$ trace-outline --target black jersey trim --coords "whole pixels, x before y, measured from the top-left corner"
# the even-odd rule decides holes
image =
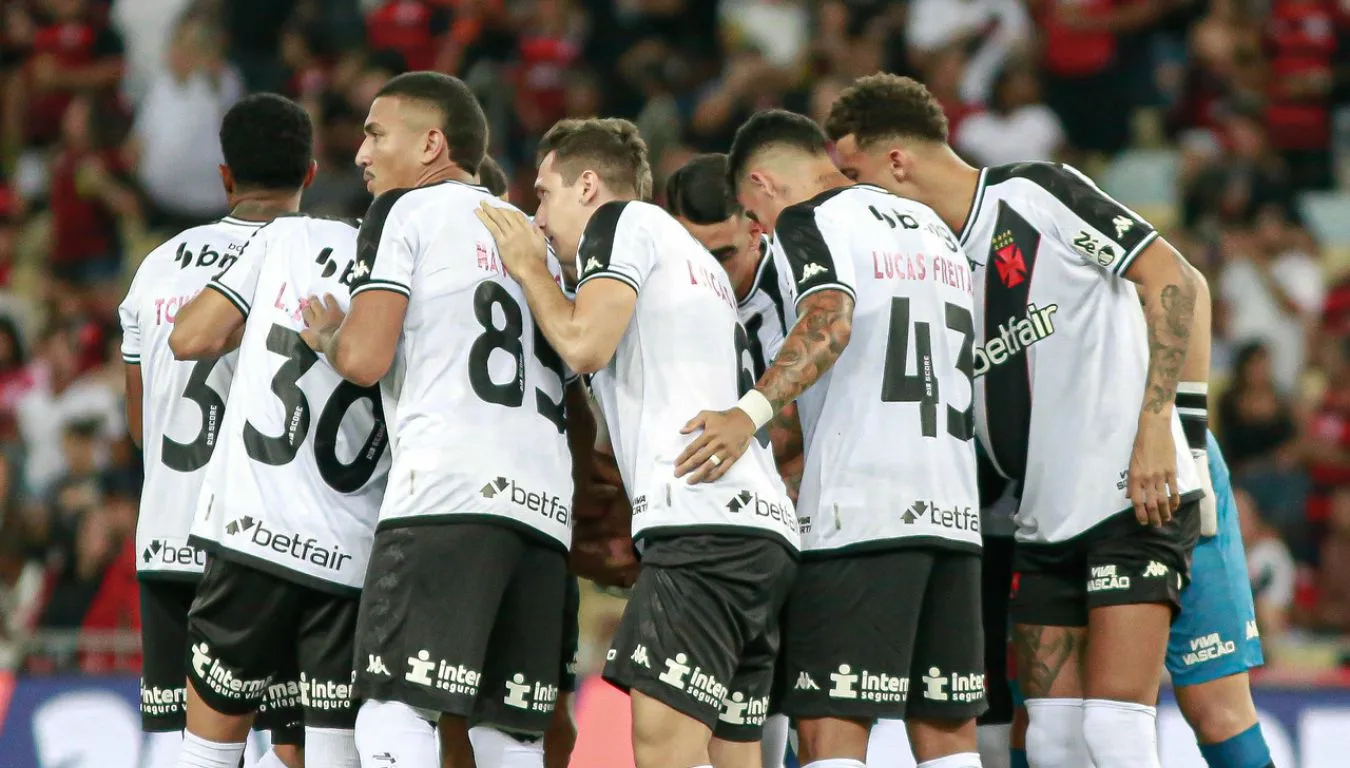
[[[200,581],[203,575],[201,571],[183,570],[157,570],[138,570],[136,576],[138,582],[161,583],[165,582],[182,583],[195,583]]]
[[[616,242],[618,225],[629,201],[611,201],[599,207],[591,217],[584,230],[577,258],[578,288],[593,274],[614,271],[612,265],[614,247]],[[631,278],[625,282],[633,282]]]
[[[368,291],[385,291],[397,293],[410,298],[411,294],[411,289],[407,286],[396,281],[376,279],[370,279],[363,282],[350,290],[349,295],[353,297],[360,293]]]
[[[743,308],[750,300],[757,291],[765,285],[766,272],[772,269],[771,264],[772,260],[767,237],[760,238],[759,258],[750,288],[744,298],[737,300],[738,308]]]
[[[973,230],[980,213],[987,184],[989,168],[982,168],[979,173],[976,190],[967,213],[963,221],[958,238],[959,244],[964,247],[968,238]]]
[[[412,188],[402,188],[388,191],[377,197],[371,204],[359,227],[357,239],[357,272],[363,276],[354,279],[350,293],[354,295],[365,283],[374,282],[372,278],[383,233],[392,209],[401,198],[413,190]]]
[[[1124,277],[1129,268],[1138,256],[1151,244],[1157,239],[1159,235],[1157,231],[1153,231],[1132,250],[1119,260],[1110,268],[1113,273],[1121,277]]]
[[[702,523],[689,525],[670,525],[656,526],[642,530],[632,538],[639,549],[655,541],[683,536],[706,535],[732,536],[762,539],[772,541],[783,546],[794,560],[799,560],[802,554],[798,545],[782,534],[769,529],[724,523]]]
[[[818,549],[804,550],[801,557],[805,561],[816,561],[889,551],[909,549],[925,549],[945,552],[966,553],[978,555],[982,552],[982,545],[977,542],[969,542],[954,540],[932,535],[916,535],[863,541],[829,549]]]
[[[190,534],[187,538],[187,544],[197,548],[209,554],[215,554],[219,547],[218,542],[196,535]]]
[[[834,287],[852,294],[852,289],[845,286],[839,278],[834,254],[820,229],[817,219],[818,208],[850,187],[839,187],[825,191],[811,199],[785,208],[780,214],[775,226],[775,238],[787,260],[798,295],[797,302],[821,287]]]
[[[318,578],[311,575],[299,572],[265,559],[224,546],[219,546],[211,554],[215,557],[254,569],[306,588],[343,598],[356,598],[360,596],[361,588],[344,585]]]
[[[802,301],[810,296],[823,291],[832,290],[844,293],[856,302],[856,295],[853,289],[849,286],[841,282],[833,282],[816,285],[798,295],[796,299],[795,305],[799,306]]]
[[[141,355],[130,356],[123,353],[122,359],[125,364],[132,365],[139,365],[141,361]]]
[[[984,375],[985,408],[989,458],[1003,475],[1012,480],[1022,481],[1025,476],[1033,406],[1030,361],[1027,346],[1020,341],[1017,324],[1028,322],[1030,288],[1033,281],[1042,234],[1005,200],[999,200],[988,252],[982,256],[986,261],[984,312],[985,353],[992,359],[1003,357],[1002,363],[990,365]]]
[[[250,305],[243,297],[232,289],[220,283],[213,279],[207,283],[206,287],[214,290],[220,294],[230,302],[240,313],[245,318],[249,317],[250,309]]]
[[[567,556],[569,548],[552,536],[526,523],[510,517],[488,513],[443,513],[392,518],[379,522],[376,527],[376,534],[390,530],[410,527],[455,525],[460,524],[476,524],[491,525],[510,529],[539,544],[556,550]]]
[[[582,286],[594,279],[611,279],[621,282],[632,289],[636,293],[640,293],[640,289],[638,283],[632,278],[614,269],[606,268],[593,271],[589,273],[578,281],[576,288],[578,292]]]

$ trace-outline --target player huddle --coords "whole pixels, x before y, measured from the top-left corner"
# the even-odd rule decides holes
[[[574,735],[567,707],[576,669],[576,572],[608,583],[637,578],[605,663],[604,678],[631,694],[633,755],[639,768],[781,767],[790,723],[805,768],[886,766],[907,746],[921,768],[982,766],[976,724],[1013,725],[1012,748],[986,749],[988,764],[1113,768],[1158,766],[1153,715],[1165,659],[1212,766],[1262,768],[1269,764],[1244,673],[1260,662],[1249,590],[1229,571],[1240,548],[1221,458],[1205,437],[1210,308],[1203,278],[1146,223],[1068,166],[1035,163],[974,170],[948,149],[942,110],[918,82],[884,75],[861,79],[835,103],[825,127],[781,109],[757,113],[739,129],[727,155],[698,157],[668,180],[666,211],[653,205],[647,148],[632,123],[613,119],[562,120],[539,141],[534,220],[491,192],[486,119],[470,89],[452,77],[418,71],[389,80],[372,104],[357,162],[376,201],[359,224],[297,214],[314,169],[309,118],[281,96],[251,95],[231,109],[220,131],[231,216],[175,237],[144,260],[122,309],[130,418],[147,466],[140,527],[146,729],[185,730],[179,768],[236,768],[250,727],[273,729],[273,764],[326,768],[566,766]],[[1007,686],[1009,636],[1024,713]],[[1242,652],[1196,654],[1208,637]]]

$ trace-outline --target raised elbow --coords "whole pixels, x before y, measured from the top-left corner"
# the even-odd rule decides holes
[[[335,360],[331,361],[336,369],[346,380],[363,387],[375,386],[384,376],[392,363],[392,357],[378,350],[370,349],[360,350],[351,345],[344,344],[340,341]]]
[[[608,358],[593,350],[578,350],[570,354],[560,355],[570,369],[580,375],[588,375],[597,372],[605,367],[609,362]]]

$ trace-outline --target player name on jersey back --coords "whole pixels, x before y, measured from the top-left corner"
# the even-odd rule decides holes
[[[1037,543],[1064,541],[1129,508],[1127,474],[1144,393],[1148,364],[1147,330],[1138,292],[1125,275],[1136,258],[1158,237],[1154,228],[1071,167],[1049,163],[1027,163],[985,168],[960,240],[973,269],[977,295],[975,367],[978,435],[999,473],[1020,483],[1017,539]],[[1178,416],[1172,415],[1180,491],[1194,498],[1198,483]]]
[[[155,249],[141,262],[119,313],[123,333],[122,354],[125,363],[140,366],[143,387],[142,432],[145,474],[136,533],[137,573],[149,577],[194,577],[203,571],[206,554],[187,540],[205,472],[221,434],[237,356],[233,352],[212,360],[176,361],[168,344],[177,312],[203,288],[211,277],[235,262],[247,241],[264,223],[226,217],[216,222],[188,229]]]
[[[564,389],[572,377],[536,328],[520,286],[506,274],[491,235],[474,214],[483,200],[508,207],[481,187],[450,181],[424,187],[387,192],[373,203],[361,229],[358,275],[353,294],[380,289],[408,296],[404,330],[394,367],[380,384],[393,435],[394,464],[380,519],[380,526],[474,521],[510,525],[563,549],[571,547],[572,461],[565,433]],[[556,280],[561,276],[555,259],[550,265]]]
[[[674,461],[693,438],[679,434],[685,422],[700,411],[729,409],[755,382],[746,333],[739,323],[736,297],[723,268],[673,217],[654,205],[624,200],[599,207],[588,224],[578,249],[579,297],[591,281],[607,279],[629,286],[638,296],[633,315],[610,364],[590,379],[633,507],[632,532],[638,542],[655,536],[702,531],[721,531],[772,536],[794,550],[800,545],[797,518],[768,449],[756,440],[730,470],[714,483],[693,485],[674,477]]]
[[[850,342],[832,368],[797,400],[805,442],[805,463],[798,505],[805,549],[819,555],[877,548],[918,545],[977,551],[980,546],[980,520],[973,435],[973,312],[971,272],[951,230],[927,207],[864,184],[830,190],[784,210],[776,221],[773,253],[798,313],[802,300],[822,291],[839,291],[854,300]]]
[[[356,226],[348,222],[295,215],[278,218],[258,231],[238,260],[209,283],[247,316],[223,443],[204,485],[194,533],[203,529],[216,537],[218,554],[319,589],[345,594],[361,588],[390,463],[387,434],[378,389],[347,382],[301,339],[303,303],[308,296],[332,294],[345,311],[356,258]]]

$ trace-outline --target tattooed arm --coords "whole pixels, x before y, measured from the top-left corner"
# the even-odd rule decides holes
[[[1149,362],[1141,418],[1155,416],[1170,419],[1177,389],[1192,342],[1192,327],[1195,323],[1197,300],[1203,278],[1176,250],[1160,238],[1155,240],[1132,262],[1125,276],[1136,283],[1143,303],[1149,343]]]
[[[854,299],[842,290],[821,290],[802,299],[798,306],[799,317],[773,363],[765,372],[756,387],[769,401],[776,413],[792,402],[829,370],[848,345],[851,335]]]
[[[776,464],[791,499],[797,502],[804,465],[804,447],[802,431],[795,403],[782,408],[765,427],[770,438]]]

